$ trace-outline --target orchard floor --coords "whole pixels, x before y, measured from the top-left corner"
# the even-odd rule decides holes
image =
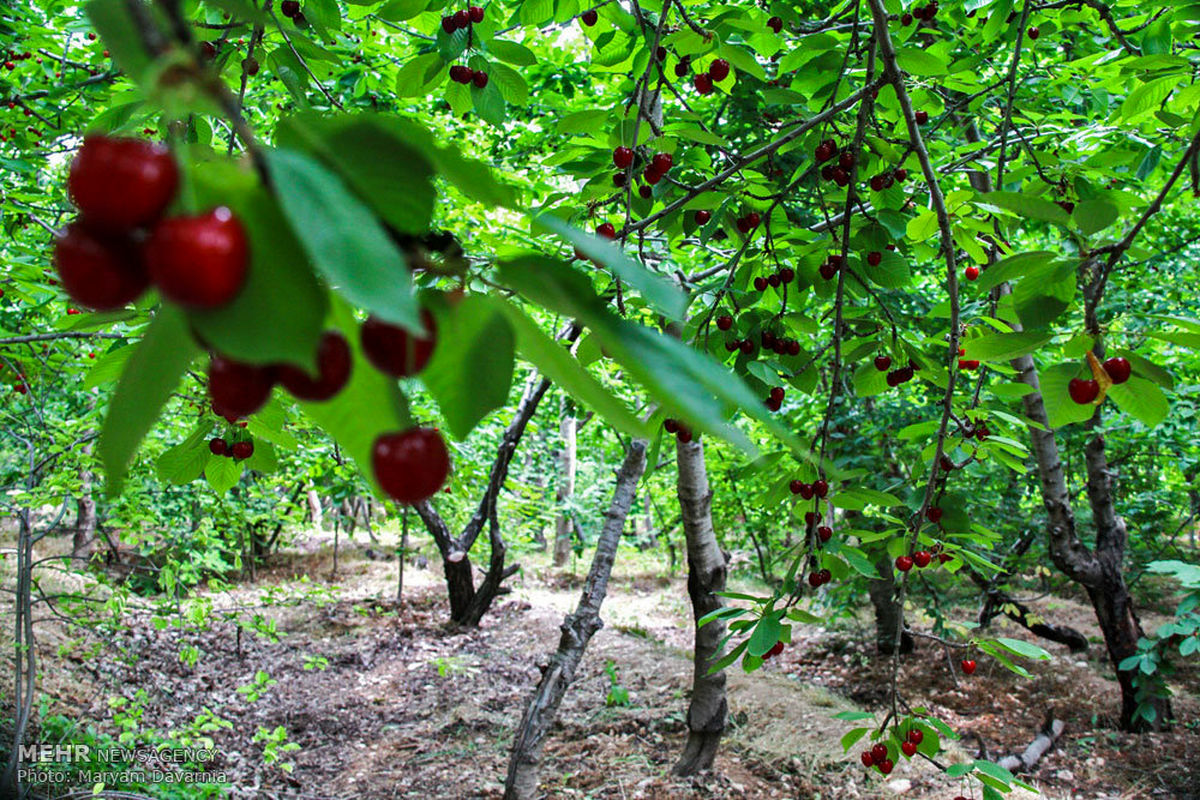
[[[368,559],[360,548],[344,549],[334,579],[325,537],[280,555],[249,584],[211,596],[214,607],[275,620],[280,641],[245,634],[239,639],[228,621],[201,631],[155,630],[145,612],[131,608],[132,630],[114,637],[136,658],[123,665],[111,651],[88,658],[56,653],[67,637],[55,622],[39,626],[42,690],[58,699],[57,710],[103,726],[112,716],[104,697],[112,690],[129,697],[142,688],[149,697],[142,724],[164,728],[183,726],[205,707],[234,724],[214,734],[219,767],[231,776],[234,798],[336,798],[499,798],[513,730],[547,655],[556,647],[561,616],[575,604],[586,560],[565,573],[548,568],[544,556],[522,556],[525,566],[477,631],[451,629],[439,570],[405,567],[405,601],[395,605],[395,560]],[[683,740],[691,635],[684,580],[637,558],[620,562],[604,608],[605,628],[595,637],[546,745],[541,775],[547,798],[947,798],[967,791],[926,764],[905,763],[887,779],[865,774],[854,751],[844,756],[838,739],[853,724],[832,718],[843,710],[879,710],[890,666],[872,656],[867,628],[804,629],[782,656],[754,675],[729,670],[730,725],[714,773],[683,781],[669,774]],[[1200,784],[1197,682],[1191,673],[1176,700],[1176,715],[1192,725],[1140,738],[1117,733],[1112,724],[1114,689],[1100,645],[1081,658],[1051,644],[1054,660],[1032,665],[1032,681],[987,664],[956,686],[942,650],[921,642],[902,663],[901,680],[911,704],[928,706],[963,736],[943,757],[944,763],[1023,750],[1049,710],[1068,724],[1063,739],[1027,778],[1051,798],[1199,798]],[[282,725],[300,749],[284,756],[295,763],[291,773],[265,765],[253,732]],[[1050,600],[1054,619],[1098,635],[1088,609],[1070,600]],[[252,703],[237,692],[261,669],[277,682]],[[629,704],[607,706],[610,661]],[[202,653],[194,669],[181,664],[178,650],[189,643]],[[318,657],[327,660],[324,669],[304,667]]]

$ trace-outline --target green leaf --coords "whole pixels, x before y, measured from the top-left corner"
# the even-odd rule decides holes
[[[1033,194],[1004,191],[994,191],[981,195],[976,204],[988,210],[1007,210],[1029,219],[1045,221],[1066,226],[1071,219],[1066,211],[1055,203]]]
[[[475,110],[481,119],[498,128],[503,126],[506,116],[506,103],[499,87],[498,82],[489,80],[488,84],[481,89],[473,84],[470,88],[470,93]]]
[[[387,321],[416,332],[422,332],[410,274],[402,256],[372,213],[348,191],[336,175],[309,157],[288,150],[270,150],[266,157],[286,217],[317,268],[346,299]]]
[[[1146,379],[1133,376],[1124,383],[1111,386],[1107,393],[1122,411],[1130,415],[1149,428],[1154,428],[1166,418],[1170,409],[1169,402],[1159,385]]]
[[[1051,340],[1053,335],[1043,331],[1027,331],[1021,332],[993,334],[970,339],[964,341],[965,359],[985,361],[1006,361],[1035,351]]]
[[[535,224],[553,232],[569,242],[586,256],[605,266],[619,278],[641,293],[648,302],[669,318],[675,320],[681,320],[687,303],[687,297],[671,283],[630,258],[616,245],[597,236],[585,233],[552,214],[542,214],[535,219]]]
[[[1081,232],[1085,235],[1089,236],[1107,228],[1117,220],[1120,212],[1116,204],[1104,199],[1092,199],[1077,203],[1071,216]]]
[[[982,292],[987,291],[1004,282],[1010,282],[1048,264],[1056,258],[1056,254],[1048,251],[1033,251],[1010,256],[997,262],[984,271],[976,283],[977,289]]]
[[[627,407],[599,383],[570,353],[567,348],[555,341],[514,305],[505,303],[501,307],[515,332],[517,353],[536,366],[540,372],[558,387],[603,417],[618,430],[638,438],[649,438],[650,432],[647,425],[637,418]]]
[[[429,0],[389,0],[375,13],[382,19],[394,22],[401,22],[414,18],[429,6]],[[369,4],[374,4],[375,0],[371,0]]]
[[[528,104],[529,98],[529,90],[527,82],[520,72],[500,63],[493,62],[488,67],[490,78],[489,83],[494,83],[505,101],[517,106],[524,106]]]
[[[231,303],[216,309],[188,311],[189,322],[204,342],[224,354],[245,362],[264,364],[288,362],[311,367],[328,308],[328,295],[316,279],[305,255],[274,199],[255,183],[254,176],[224,162],[202,162],[192,170],[192,180],[200,207],[228,205],[240,218],[250,241],[250,266],[246,284]]]
[[[770,650],[779,640],[782,631],[782,627],[779,618],[773,614],[760,618],[749,640],[748,651],[750,655],[760,657]]]
[[[1118,116],[1124,119],[1131,119],[1160,107],[1184,78],[1184,74],[1180,71],[1165,76],[1153,79],[1139,85],[1129,93],[1119,109]]]
[[[223,456],[210,456],[204,467],[204,475],[212,488],[219,496],[227,493],[240,479],[243,472],[243,462]]]
[[[1051,654],[1044,649],[1034,644],[1020,640],[1000,637],[994,640],[1000,645],[1006,649],[1019,655],[1038,660],[1051,660]]]
[[[973,765],[979,772],[992,777],[1006,785],[1010,785],[1015,779],[1014,775],[1008,770],[992,762],[981,760],[974,760]]]
[[[514,66],[530,66],[536,63],[538,59],[532,50],[519,43],[511,41],[497,39],[488,43],[487,48],[488,53],[498,59]]]
[[[207,445],[207,435],[212,429],[211,418],[206,418],[197,425],[185,440],[161,453],[156,463],[156,471],[160,479],[177,485],[183,485],[191,482],[201,475],[206,462],[211,454]]]
[[[153,62],[137,32],[139,28],[130,15],[127,4],[122,0],[92,0],[86,6],[87,14],[117,63],[125,74],[140,82]]]
[[[109,405],[109,409],[103,424],[98,449],[107,477],[107,491],[110,497],[119,494],[127,467],[143,437],[150,429],[184,373],[199,351],[191,336],[184,315],[174,307],[164,306],[158,312],[137,349],[130,357]]]
[[[906,287],[911,281],[911,272],[906,258],[899,253],[883,249],[881,263],[877,266],[873,267],[867,264],[864,259],[860,265],[859,274],[865,274],[875,283],[885,288],[896,289]]]
[[[947,73],[947,65],[945,61],[927,50],[922,48],[900,46],[896,48],[897,59],[900,66],[904,71],[916,76],[932,76],[943,75]]]
[[[491,411],[504,405],[510,390],[514,364],[514,334],[499,300],[482,295],[470,295],[456,304],[430,303],[437,324],[438,340],[430,362],[420,374],[423,383],[437,402],[453,436],[461,440]]]
[[[844,752],[848,752],[865,734],[869,732],[870,728],[854,728],[844,734],[841,739],[841,743]]]
[[[135,347],[126,345],[115,349],[98,357],[88,373],[82,385],[85,390],[95,388],[104,384],[118,380],[127,362],[136,349]]]

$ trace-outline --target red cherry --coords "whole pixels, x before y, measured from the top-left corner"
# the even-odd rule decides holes
[[[883,743],[876,743],[871,749],[872,763],[879,764],[886,760],[888,755],[888,749]]]
[[[966,279],[970,281],[974,281],[977,280],[980,274],[980,269],[976,266],[972,265],[967,267],[964,272]]]
[[[784,24],[782,19],[778,16],[773,16],[767,21],[767,25],[773,32],[777,34],[781,32]]]
[[[482,71],[474,71],[472,74],[472,82],[476,88],[484,89],[488,84],[489,76]]]
[[[974,660],[966,659],[961,661],[961,666],[964,673],[971,676],[976,670],[977,665]]]
[[[908,732],[907,740],[915,745],[921,744],[923,740],[923,732],[919,729],[914,728]]]
[[[457,83],[466,84],[471,81],[474,71],[464,65],[452,65],[449,69],[448,73],[451,80]]]
[[[784,649],[784,644],[782,641],[778,641],[773,646],[766,655],[773,657],[779,655]]]
[[[1096,380],[1092,379],[1085,380],[1076,378],[1069,382],[1068,388],[1071,399],[1078,404],[1085,404],[1092,403],[1099,394],[1100,389],[1099,384]]]
[[[929,521],[936,524],[942,519],[943,513],[943,509],[936,507],[931,507],[926,510],[926,516]]]
[[[890,773],[894,768],[894,762],[890,759],[885,759],[878,765],[882,774],[886,775]]]
[[[862,762],[865,767],[872,767],[874,764],[874,759],[871,750],[864,750],[860,756]]]
[[[754,278],[753,284],[756,290],[761,292],[766,290],[769,284],[766,278],[762,276]]]
[[[318,377],[313,378],[305,371],[292,365],[280,365],[277,369],[278,381],[297,399],[313,402],[328,400],[338,393],[349,380],[352,364],[350,347],[342,334],[335,331],[328,331],[322,335],[317,352]]]
[[[209,440],[209,447],[210,451],[213,455],[224,456],[228,448],[226,440],[220,436]]]
[[[613,162],[618,169],[625,169],[632,165],[634,157],[634,151],[628,147],[621,146],[614,149],[612,156]]]
[[[729,62],[723,59],[715,59],[710,65],[708,71],[708,75],[713,82],[720,82],[726,79],[730,73],[730,67]]]
[[[816,588],[820,586],[822,582],[820,572],[812,572],[808,577],[808,581],[811,587]]]
[[[916,754],[917,750],[916,745],[909,741],[906,741],[901,744],[901,749],[904,754],[910,758]]]
[[[874,365],[877,370],[882,372],[886,371],[890,368],[892,361],[891,357],[886,355],[879,355],[874,360]]]
[[[612,240],[616,238],[616,231],[614,226],[612,223],[604,222],[596,228],[596,233],[602,237]]]
[[[1131,375],[1131,365],[1127,358],[1121,357],[1114,357],[1104,361],[1102,365],[1105,371],[1109,376],[1113,384],[1120,384],[1126,382]]]
[[[769,393],[771,399],[777,402],[781,402],[785,395],[785,390],[781,387],[772,387]]]
[[[235,460],[241,461],[249,458],[253,455],[254,449],[253,441],[240,441],[234,443],[230,448],[229,452]]]
[[[906,27],[912,23],[913,17],[911,13],[905,12],[901,17],[901,25]]]
[[[655,171],[664,174],[670,170],[673,165],[673,157],[668,153],[657,153],[652,159],[651,163]]]
[[[761,217],[759,213],[754,210],[747,215],[746,219],[750,229],[757,228],[761,221]]]
[[[644,199],[651,199],[653,192],[651,186],[645,185],[640,185],[638,192],[640,197]]]
[[[453,15],[454,23],[457,29],[463,29],[469,27],[471,21],[469,11],[465,10],[460,10]]]
[[[810,511],[805,513],[804,517],[806,525],[810,527],[820,522],[823,516],[818,512]]]
[[[932,553],[922,550],[914,553],[912,558],[915,565],[919,568],[924,568],[928,566],[932,558]]]
[[[702,95],[710,94],[713,90],[713,79],[707,74],[702,73],[695,76],[693,80],[694,86],[698,93]]]
[[[101,310],[120,308],[140,296],[150,282],[131,243],[124,238],[97,234],[84,227],[82,223],[76,222],[69,225],[62,236],[55,243],[55,261],[62,284],[71,298],[82,305]]]
[[[280,11],[285,17],[292,18],[300,11],[300,5],[299,0],[283,0],[280,5]]]
[[[876,175],[870,179],[869,185],[872,190],[878,192],[884,190],[884,176]]]
[[[873,251],[867,254],[867,263],[871,266],[879,266],[882,260],[882,253],[878,251]]]
[[[828,483],[823,480],[817,480],[812,485],[814,495],[819,498],[823,498],[827,496],[828,492]]]
[[[125,231],[151,223],[161,216],[174,197],[178,184],[178,168],[169,150],[161,144],[136,139],[101,136],[88,136],[71,165],[68,181],[68,191],[72,199],[90,225],[110,231]]]
[[[469,18],[472,23],[481,23],[484,19],[485,13],[483,8],[479,6],[470,6],[468,13]]]
[[[814,495],[813,485],[809,483],[802,483],[800,489],[800,494],[803,499],[808,500],[812,499]]]
[[[716,323],[719,330],[723,331],[727,331],[732,328],[734,320],[731,315],[722,315],[717,318]]]
[[[695,220],[698,225],[703,225],[709,222],[711,218],[711,212],[704,209],[695,211]]]
[[[896,180],[900,182],[904,182],[908,176],[908,170],[904,168],[900,168],[895,171],[894,175]]]
[[[425,336],[417,336],[404,329],[381,320],[373,316],[369,317],[360,330],[360,340],[364,353],[373,366],[385,373],[397,377],[407,377],[417,374],[426,366],[434,351],[437,339],[436,327],[433,317],[427,310],[422,310],[421,320],[427,332]]]
[[[906,555],[896,558],[895,565],[898,570],[902,572],[907,572],[912,568],[914,563],[912,558]]]
[[[214,354],[210,359],[208,374],[209,391],[214,407],[223,415],[238,417],[248,416],[261,408],[269,397],[275,378],[272,368],[247,364]]]
[[[1040,33],[1039,29],[1035,26],[1031,26],[1027,31],[1028,35],[1031,40],[1035,40],[1039,37]]]
[[[786,284],[792,282],[795,277],[795,271],[789,267],[783,267],[778,274],[782,282]]]
[[[799,494],[805,484],[797,479],[794,479],[789,482],[789,488],[792,494]]]
[[[819,272],[822,278],[829,280],[835,276],[838,270],[838,266],[832,263],[826,262],[819,267]]]
[[[928,121],[928,112],[923,110],[915,111],[915,116],[917,124],[926,124]]]
[[[598,12],[594,9],[590,9],[583,12],[581,16],[581,20],[584,25],[588,27],[594,26],[598,21]]]
[[[444,484],[450,469],[449,453],[441,436],[436,430],[425,428],[412,428],[406,431],[383,434],[376,439],[372,448],[372,466],[375,477],[383,490],[393,499],[400,503],[413,504],[429,499]]]
[[[817,530],[818,539],[822,542],[827,542],[832,538],[833,532],[831,528],[827,526],[820,526]]]
[[[194,216],[179,216],[163,220],[154,229],[144,248],[147,269],[152,281],[166,298],[182,305],[200,308],[213,308],[222,306],[233,300],[244,284],[248,268],[248,245],[245,231],[235,215],[228,208],[219,207],[207,213]]]

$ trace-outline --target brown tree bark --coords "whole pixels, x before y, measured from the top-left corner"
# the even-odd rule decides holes
[[[645,470],[647,441],[634,439],[618,472],[614,492],[577,608],[563,621],[559,644],[527,706],[514,741],[505,788],[505,800],[531,800],[537,796],[538,773],[544,739],[553,725],[560,704],[571,683],[591,638],[603,625],[600,615],[620,538],[634,500],[637,484]]]
[[[93,474],[88,468],[81,468],[79,472],[81,485],[81,491],[77,503],[77,514],[72,543],[72,558],[78,567],[84,566],[91,556],[95,543],[97,531],[97,522],[96,503],[93,493]],[[85,458],[91,455],[93,445],[89,442],[83,446]]]
[[[712,494],[709,484],[702,442],[698,438],[687,443],[677,441],[677,488],[686,542],[688,569],[688,591],[695,621],[724,605],[717,593],[724,590],[726,581],[726,562],[717,540],[711,516]],[[717,620],[695,630],[693,683],[687,718],[688,735],[683,752],[674,768],[675,774],[685,776],[711,768],[727,720],[726,677],[723,671],[709,674],[710,667],[717,659],[726,628],[723,621]]]
[[[567,563],[571,552],[571,541],[573,522],[570,516],[561,506],[573,495],[576,475],[576,462],[577,422],[573,403],[568,399],[564,400],[560,423],[559,480],[556,495],[556,502],[560,510],[556,520],[554,546],[554,564],[561,567]]]

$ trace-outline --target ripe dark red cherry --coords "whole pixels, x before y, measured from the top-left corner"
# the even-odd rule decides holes
[[[598,12],[594,9],[590,9],[583,12],[581,16],[581,20],[584,25],[588,27],[594,26],[598,21]]]
[[[471,78],[473,85],[477,88],[483,89],[488,85],[489,77],[484,71],[474,71]]]
[[[916,745],[908,741],[906,741],[901,744],[901,749],[904,754],[910,758],[916,754],[917,749]]]
[[[68,193],[90,226],[114,232],[121,232],[150,224],[161,216],[174,197],[178,184],[178,168],[169,150],[161,144],[136,139],[101,136],[88,136],[71,165],[68,181]]]
[[[182,305],[200,308],[213,308],[225,305],[235,297],[245,282],[249,261],[247,237],[237,217],[226,207],[219,207],[207,213],[193,216],[181,216],[165,219],[154,228],[144,247],[146,265],[150,278],[166,298]]]
[[[786,394],[782,387],[772,387],[769,393],[770,398],[777,402],[781,402]]]
[[[648,184],[653,185],[658,183],[663,176],[663,173],[655,169],[653,165],[648,165],[643,172],[643,180]]]
[[[481,23],[484,19],[485,13],[483,8],[479,6],[470,6],[468,12],[469,18],[472,23]]]
[[[693,80],[694,86],[698,93],[702,95],[710,94],[713,90],[713,79],[707,74],[697,74]]]
[[[292,18],[300,11],[300,4],[298,0],[283,0],[280,5],[280,11],[285,17]]]
[[[254,449],[253,441],[240,441],[234,443],[230,448],[229,452],[235,460],[239,461],[248,459],[253,455]]]
[[[643,185],[639,186],[638,193],[641,198],[646,199],[650,199],[653,194],[653,190],[650,185]]]
[[[670,170],[673,165],[673,157],[668,153],[657,153],[652,159],[652,167],[658,172],[664,174]]]
[[[750,229],[752,230],[758,227],[761,221],[761,217],[759,213],[754,210],[747,215],[746,219]]]
[[[915,112],[916,122],[922,125],[928,123],[928,112],[924,110],[919,110]]]
[[[908,741],[918,746],[923,740],[923,732],[919,729],[913,728],[915,729],[910,730],[907,737]]]
[[[884,190],[884,177],[880,175],[876,175],[871,178],[869,184],[872,190],[877,192]]]
[[[911,13],[905,12],[901,17],[901,25],[906,27],[912,23],[913,17]]]
[[[1039,29],[1035,26],[1031,26],[1027,31],[1028,35],[1031,40],[1035,40],[1039,37],[1040,33]]]
[[[901,168],[896,170],[894,174],[897,181],[902,182],[906,181],[908,176],[908,172],[906,168]]]
[[[781,281],[786,284],[792,282],[795,277],[795,271],[789,267],[784,267],[779,273]]]
[[[461,29],[469,27],[470,23],[470,14],[468,10],[464,9],[456,12],[453,17],[456,28]]]
[[[811,587],[815,588],[819,587],[822,583],[821,575],[819,571],[811,573],[808,577],[808,581]]]
[[[781,32],[784,24],[782,19],[777,16],[773,16],[767,21],[767,25],[773,32],[777,34]]]
[[[823,480],[818,480],[813,482],[812,486],[814,495],[819,498],[823,498],[827,496],[828,492],[828,483]]]
[[[383,321],[373,316],[369,317],[360,330],[360,340],[364,353],[373,366],[385,373],[397,377],[407,377],[417,374],[426,366],[434,351],[437,339],[436,326],[432,315],[426,310],[422,310],[421,321],[427,332],[423,337],[414,336],[405,329]]]
[[[247,364],[214,354],[210,358],[208,374],[208,386],[214,409],[224,416],[237,418],[248,416],[261,408],[267,400],[275,380],[274,371],[269,367]]]
[[[805,484],[799,480],[794,479],[789,482],[789,488],[792,494],[800,494]]]
[[[213,455],[222,456],[226,454],[228,447],[226,440],[221,437],[215,437],[209,441],[209,447],[210,451]]]
[[[827,526],[820,526],[817,530],[818,539],[823,543],[828,541],[832,538],[833,532],[831,528]]]
[[[1102,365],[1105,371],[1109,376],[1113,384],[1120,384],[1126,382],[1131,375],[1131,364],[1126,358],[1120,357],[1114,357],[1104,361]]]
[[[922,550],[914,553],[913,556],[913,563],[919,568],[923,568],[929,565],[932,559],[932,553]]]
[[[1085,380],[1076,378],[1069,382],[1068,388],[1071,399],[1078,404],[1085,404],[1092,403],[1099,394],[1100,387],[1098,382],[1093,379]]]
[[[886,371],[890,368],[892,361],[891,357],[886,355],[879,355],[874,360],[874,365],[877,370],[882,372]]]
[[[472,70],[464,65],[457,64],[449,67],[448,74],[451,80],[457,83],[464,84],[469,83],[473,74]]]
[[[764,656],[764,658],[778,656],[784,649],[784,643],[781,641],[777,641],[772,647]]]
[[[838,162],[838,166],[845,170],[851,170],[855,163],[855,157],[853,153],[848,150],[844,150],[839,156]]]
[[[720,82],[726,79],[730,73],[730,66],[728,61],[718,58],[711,63],[708,70],[708,75],[713,82]]]
[[[616,238],[616,232],[615,227],[612,223],[604,222],[596,228],[596,233],[600,236],[611,240]]]
[[[702,209],[695,212],[694,218],[697,225],[703,225],[708,223],[711,218],[711,212],[707,210]]]
[[[335,331],[327,331],[322,335],[317,352],[317,377],[313,378],[306,371],[291,365],[281,365],[276,369],[279,382],[297,399],[314,402],[328,400],[338,393],[349,380],[352,364],[350,347],[342,334]]]
[[[867,263],[871,266],[879,266],[882,260],[882,253],[879,251],[873,251],[868,253],[867,258]]]
[[[616,167],[620,169],[625,169],[632,165],[634,157],[634,152],[630,147],[621,146],[614,149],[612,156],[613,162]]]
[[[727,331],[732,328],[734,320],[731,315],[722,315],[717,318],[716,323],[719,330],[723,331]]]
[[[972,265],[967,267],[964,272],[966,279],[970,281],[974,281],[977,280],[980,274],[980,269],[976,266]]]
[[[887,747],[881,743],[876,743],[871,749],[871,755],[874,764],[879,764],[886,760],[888,753]]]
[[[970,675],[976,671],[977,665],[975,661],[970,659],[961,660],[961,666],[964,673]]]
[[[260,65],[257,59],[251,56],[252,57],[247,57],[242,60],[242,67],[246,74],[251,77],[255,76],[259,71]]]
[[[936,507],[931,507],[926,510],[925,515],[929,521],[935,524],[939,523],[943,516],[943,509]]]
[[[150,282],[133,247],[125,238],[115,236],[109,237],[90,232],[80,222],[70,224],[55,244],[55,261],[60,279],[69,296],[80,304],[99,310],[120,308],[140,296]]]
[[[902,555],[895,560],[895,565],[898,570],[902,572],[908,572],[913,566],[914,562],[912,558],[906,555]]]
[[[820,276],[827,280],[832,279],[836,274],[838,270],[838,266],[829,262],[825,262],[819,269]]]
[[[450,467],[449,453],[439,432],[429,428],[412,428],[405,431],[383,434],[376,439],[372,448],[372,466],[375,477],[383,490],[396,501],[407,504],[414,504],[428,499],[442,487],[448,475]]]
[[[768,288],[769,284],[766,277],[761,276],[754,278],[753,284],[756,290],[761,292],[766,290]]]

